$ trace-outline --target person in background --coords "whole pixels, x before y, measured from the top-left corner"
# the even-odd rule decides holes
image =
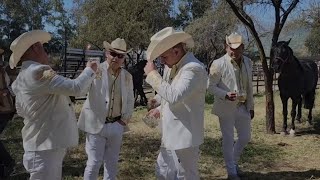
[[[13,93],[10,86],[10,79],[6,71],[5,70],[5,63],[2,58],[0,61],[0,115],[0,133],[1,135],[8,123],[13,117],[15,113],[15,108],[13,100]],[[14,160],[6,149],[2,142],[0,140],[0,178],[7,178],[13,172],[15,164]],[[0,48],[0,55],[3,54],[4,50]]]
[[[212,113],[218,116],[223,140],[223,144],[222,146],[224,159],[228,175],[228,179],[235,180],[240,179],[239,175],[241,175],[238,165],[238,163],[241,154],[245,146],[247,145],[251,138],[251,120],[254,116],[254,106],[252,80],[252,63],[250,59],[243,55],[244,47],[242,36],[236,33],[233,33],[226,37],[225,49],[227,53],[222,57],[216,60],[214,60],[210,68],[210,71],[208,83],[208,92],[214,95],[214,101]],[[237,130],[238,139],[234,144],[234,128]]]

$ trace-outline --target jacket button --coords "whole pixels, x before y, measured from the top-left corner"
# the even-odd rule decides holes
[[[69,103],[69,106],[71,106],[71,103]]]

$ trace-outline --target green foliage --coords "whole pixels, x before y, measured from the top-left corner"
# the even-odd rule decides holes
[[[310,33],[307,38],[305,44],[308,48],[308,49],[312,56],[313,55],[320,55],[320,30],[319,32],[320,26],[317,27],[313,27],[310,32]]]
[[[210,94],[211,93],[206,93],[205,98],[205,102],[208,104],[213,104],[214,102],[214,95]]]
[[[311,30],[306,40],[305,44],[309,51],[312,55],[320,55],[320,31],[319,33],[320,25],[320,2],[316,2],[318,3],[314,3],[309,11],[306,11],[306,13],[303,20],[310,28],[311,26]]]
[[[178,11],[174,12],[176,13],[174,19],[174,24],[176,27],[180,27],[183,28],[187,26],[194,20],[200,18],[204,15],[207,10],[212,9],[212,0],[179,0],[177,1],[178,5]]]
[[[188,25],[185,30],[192,35],[195,41],[195,45],[194,52],[199,59],[206,64],[217,58],[221,56],[225,53],[224,49],[225,35],[230,33],[231,31],[235,30],[237,22],[236,18],[233,14],[226,12],[230,10],[229,9],[224,2],[216,4],[214,8],[206,11],[203,16],[195,20]]]
[[[63,8],[63,0],[20,0],[16,1],[8,0],[2,0],[0,7],[0,16],[2,17],[0,21],[0,39],[1,47],[6,50],[5,53],[5,57],[8,58],[10,54],[9,47],[12,41],[21,34],[27,31],[35,29],[45,29],[46,24],[47,25],[55,27],[56,31],[52,32],[53,36],[53,40],[49,44],[49,49],[54,52],[58,52],[61,50],[62,42],[64,38],[61,34],[68,34],[68,36],[71,36],[71,26],[70,19],[67,14],[67,13]],[[70,32],[65,33],[65,27]]]
[[[152,0],[147,1],[143,0],[135,0],[137,1],[125,0],[121,1],[115,0],[108,1],[102,0],[91,0],[79,5],[75,11],[77,17],[75,18],[84,20],[78,24],[78,36],[72,41],[73,47],[84,47],[88,42],[88,40],[92,42],[97,46],[102,47],[102,42],[106,40],[106,41],[110,42],[118,37],[125,39],[128,45],[136,50],[146,48],[149,42],[150,37],[157,31],[167,26],[170,26],[172,21],[169,15],[170,8],[172,3],[171,0],[164,0],[160,1]]]

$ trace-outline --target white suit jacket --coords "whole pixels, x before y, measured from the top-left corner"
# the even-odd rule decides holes
[[[200,61],[196,59],[192,53],[188,53],[180,60],[181,64],[179,64],[178,71],[171,84],[163,80],[159,73],[155,70],[150,72],[145,80],[158,92],[157,96],[161,98],[161,104],[158,108],[160,109],[162,125],[162,142],[165,148],[172,150],[175,150],[198,146],[203,143],[204,133],[204,112],[205,98],[207,79],[207,74],[204,66]],[[169,68],[166,66],[164,70],[164,80],[169,74]]]
[[[216,60],[214,60],[210,68],[210,73],[208,83],[208,92],[214,95],[214,102],[213,106],[212,113],[218,116],[221,116],[226,113],[229,113],[230,108],[234,108],[238,105],[236,101],[230,101],[224,98],[228,92],[235,91],[239,92],[239,88],[237,86],[236,78],[233,65],[231,63],[231,57],[226,53],[224,56]],[[252,81],[252,63],[250,59],[244,56],[243,57],[244,63],[246,67],[248,75],[248,80],[247,95],[247,99],[245,103],[247,110],[254,110],[253,92]]]
[[[76,79],[72,80],[55,74],[55,73],[49,66],[40,64],[33,61],[26,61],[22,63],[21,71],[12,85],[12,89],[16,96],[16,108],[19,115],[24,118],[24,126],[22,130],[23,146],[25,151],[38,151],[69,147],[78,145],[78,129],[77,129],[75,113],[71,102],[69,96],[83,95],[88,91],[91,83],[95,76],[94,71],[90,68],[86,68]]]
[[[106,118],[108,114],[109,100],[109,89],[111,88],[108,82],[108,65],[105,61],[104,63],[100,64],[101,72],[101,79],[95,79],[93,82],[86,100],[84,104],[79,118],[78,125],[79,128],[84,131],[93,134],[98,134],[104,126]],[[122,120],[127,123],[131,117],[134,109],[134,101],[133,86],[132,77],[130,73],[124,69],[122,69],[119,76],[121,85],[121,89],[122,103],[121,112]]]

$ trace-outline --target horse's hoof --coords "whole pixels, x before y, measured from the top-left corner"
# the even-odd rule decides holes
[[[290,132],[290,136],[293,137],[295,136],[295,130],[291,129]]]
[[[308,127],[312,127],[312,122],[311,124],[308,120],[306,123],[307,128]]]
[[[287,131],[283,131],[279,133],[281,134],[279,135],[285,136],[289,133]]]

